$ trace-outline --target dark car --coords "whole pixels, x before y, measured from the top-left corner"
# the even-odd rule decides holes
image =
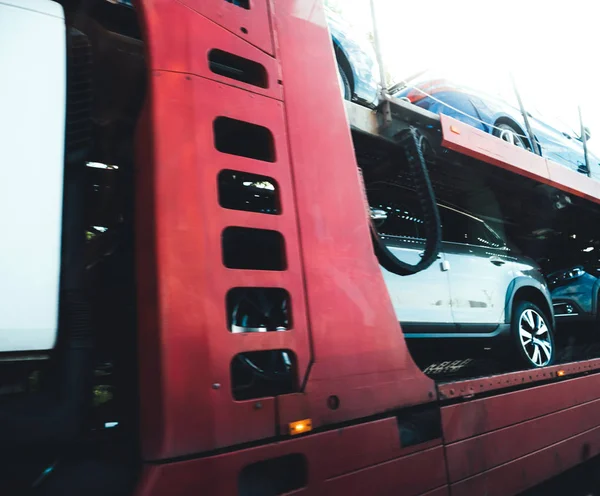
[[[558,322],[585,321],[595,321],[599,318],[600,265],[580,265],[568,269],[554,272],[547,277],[551,290],[554,312]]]
[[[525,104],[534,137],[527,132],[522,114],[518,106],[498,96],[443,77],[433,78],[426,72],[399,85],[393,96],[405,100],[432,112],[447,115],[533,152],[533,139],[540,145],[542,156],[578,172],[587,173],[582,137],[558,120],[552,122]],[[600,179],[600,160],[588,151],[590,172],[593,177]],[[591,138],[587,130],[587,139]]]

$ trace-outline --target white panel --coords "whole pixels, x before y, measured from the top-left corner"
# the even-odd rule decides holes
[[[0,0],[0,323],[0,352],[49,349],[54,346],[57,330],[61,232],[66,96],[66,34],[62,6],[48,0]]]

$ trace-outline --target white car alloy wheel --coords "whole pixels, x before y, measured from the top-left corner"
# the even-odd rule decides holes
[[[519,320],[519,336],[521,345],[525,355],[534,366],[541,367],[549,364],[553,356],[553,341],[551,337],[551,332],[543,316],[535,310],[531,308],[526,308],[521,313]]]

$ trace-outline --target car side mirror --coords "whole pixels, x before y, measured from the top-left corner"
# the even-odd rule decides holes
[[[589,141],[591,138],[591,133],[588,127],[584,127],[584,130],[586,141]]]

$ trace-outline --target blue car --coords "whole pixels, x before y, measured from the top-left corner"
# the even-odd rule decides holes
[[[344,99],[353,101],[371,107],[376,106],[378,101],[378,67],[373,49],[368,40],[359,38],[338,14],[325,7],[325,11],[338,67],[338,75]]]
[[[548,280],[551,290],[554,312],[558,322],[578,322],[587,321],[597,322],[600,317],[600,268],[597,262],[573,267],[567,270],[560,270],[549,275]]]
[[[433,79],[422,75],[406,81],[393,96],[408,101],[413,104],[437,114],[444,114],[526,149],[534,151],[532,144],[534,139],[540,147],[542,156],[576,171],[587,174],[587,170],[582,138],[578,134],[560,122],[550,124],[548,119],[529,111],[528,116],[534,137],[528,134],[520,109],[501,98],[454,82],[444,78]],[[589,167],[592,178],[600,179],[600,160],[588,150]],[[590,139],[589,130],[586,129],[586,138]]]

